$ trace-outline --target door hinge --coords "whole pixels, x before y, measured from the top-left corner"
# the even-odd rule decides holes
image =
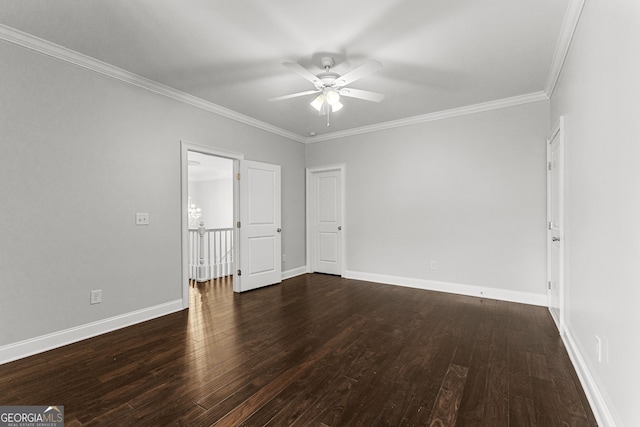
[[[241,223],[239,220],[237,223],[237,228],[241,228]]]
[[[551,230],[552,228],[552,222],[550,222],[552,221],[548,222],[548,230]]]
[[[240,173],[237,173],[236,175],[236,179],[239,180],[240,180],[240,175],[241,177]]]
[[[237,271],[237,276],[241,276],[241,271],[239,268]]]
[[[548,164],[548,170],[551,171],[552,169],[552,162],[549,161]]]
[[[552,282],[550,281],[548,281],[548,289],[551,290],[552,288]]]

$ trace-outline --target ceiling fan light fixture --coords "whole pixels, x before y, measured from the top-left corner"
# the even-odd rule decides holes
[[[332,112],[336,112],[343,108],[343,105],[340,101],[340,94],[334,90],[328,89],[323,92],[316,97],[310,104],[312,107],[321,113],[321,115],[325,115],[329,109]]]
[[[333,90],[327,90],[325,94],[325,98],[327,103],[332,106],[339,104],[341,105],[339,99],[340,101],[340,95],[337,91]]]
[[[321,111],[323,103],[324,103],[324,96],[323,94],[319,94],[310,104],[311,106],[318,111]]]

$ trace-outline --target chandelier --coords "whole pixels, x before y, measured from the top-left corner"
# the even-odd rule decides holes
[[[192,201],[191,196],[188,196],[188,210],[189,228],[199,228],[200,221],[202,214],[201,208],[197,207]]]

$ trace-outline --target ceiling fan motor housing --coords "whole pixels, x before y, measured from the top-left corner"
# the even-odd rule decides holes
[[[340,76],[339,74],[332,72],[327,71],[316,75],[319,80],[315,85],[317,89],[322,89],[328,87],[332,87],[336,86],[337,80]]]
[[[320,90],[326,88],[332,88],[336,86],[337,80],[341,75],[338,74],[329,70],[335,65],[335,61],[333,57],[324,57],[321,59],[321,63],[325,71],[316,75],[316,77],[320,80],[315,82],[316,88]]]

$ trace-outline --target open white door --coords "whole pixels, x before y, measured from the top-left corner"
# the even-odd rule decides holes
[[[239,270],[237,291],[242,292],[281,282],[281,177],[280,166],[245,160],[240,160],[240,226],[239,230],[240,240],[240,256],[237,269]]]
[[[564,327],[564,309],[563,260],[564,245],[563,220],[563,118],[561,117],[558,123],[554,128],[548,140],[547,152],[548,156],[548,228],[548,283],[549,309],[561,333]]]

